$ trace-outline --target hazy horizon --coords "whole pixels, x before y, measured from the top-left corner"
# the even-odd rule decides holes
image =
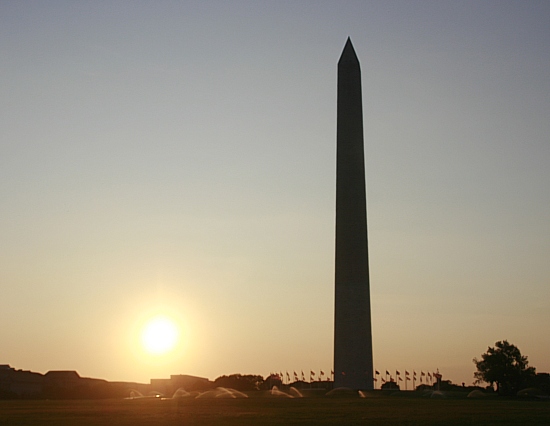
[[[348,35],[361,62],[362,78],[374,364],[377,370],[440,371],[446,381],[473,383],[473,360],[500,339],[517,345],[537,371],[550,372],[550,341],[542,329],[550,319],[550,224],[550,119],[550,2],[541,1],[420,1],[273,2],[261,4],[250,1],[21,2],[8,0],[0,3],[0,108],[0,233],[1,237],[0,362],[30,371],[75,370],[83,377],[142,382],[181,373],[212,378],[233,373],[268,375],[271,371],[331,371],[333,359],[335,173],[336,161],[336,65]],[[168,315],[179,327],[182,339],[175,349],[162,356],[146,353],[140,346],[140,331],[151,315]]]

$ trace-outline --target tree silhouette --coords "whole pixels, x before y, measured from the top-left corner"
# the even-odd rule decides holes
[[[474,375],[476,379],[475,383],[485,382],[491,385],[496,384],[496,389],[499,394],[504,395],[515,395],[522,387],[527,385],[535,376],[535,368],[528,366],[527,356],[522,356],[520,350],[514,345],[505,340],[496,342],[494,347],[488,347],[487,352],[481,355],[481,360],[473,359],[477,369]]]
[[[216,378],[214,382],[214,386],[219,387],[225,387],[234,389],[240,391],[247,391],[258,390],[263,382],[263,377],[259,375],[250,375],[232,374],[228,376],[224,375]]]

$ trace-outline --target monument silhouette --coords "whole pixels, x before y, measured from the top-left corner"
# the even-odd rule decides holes
[[[338,63],[337,104],[337,162],[336,187],[335,283],[334,367],[334,387],[346,387],[354,389],[373,389],[373,365],[369,277],[365,176],[362,107],[361,73],[359,61],[351,42],[348,38]]]

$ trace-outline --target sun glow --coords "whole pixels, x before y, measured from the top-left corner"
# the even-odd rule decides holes
[[[142,345],[146,352],[155,355],[160,355],[168,353],[177,345],[179,338],[179,330],[174,321],[165,316],[156,316],[147,322],[142,330],[141,339]]]

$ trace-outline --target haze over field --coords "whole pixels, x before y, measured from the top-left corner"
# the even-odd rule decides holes
[[[503,338],[518,346],[537,370],[550,372],[550,340],[545,329],[550,319],[550,225],[550,3],[546,1],[379,1],[313,2],[195,1],[25,2],[5,0],[0,3],[0,318],[0,363],[41,372],[58,369],[76,369],[82,376],[137,381],[174,374],[191,374],[213,378],[223,374],[322,370],[332,369],[336,115],[336,62],[349,35],[362,66],[374,362],[376,370],[439,370],[455,383],[473,382],[474,358]],[[142,346],[151,317],[176,324],[176,342],[164,352],[158,343]]]

